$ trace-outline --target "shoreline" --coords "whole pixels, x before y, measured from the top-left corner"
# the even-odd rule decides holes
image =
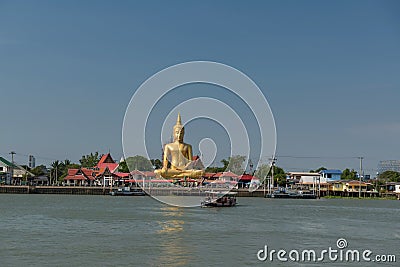
[[[0,194],[58,194],[81,195],[109,195],[111,191],[116,190],[118,187],[99,187],[77,186],[39,186],[17,185],[16,186],[10,185],[0,185]],[[193,191],[187,188],[152,188],[145,190],[146,194],[157,195],[178,195],[188,193],[193,196],[197,196],[211,189]],[[321,192],[321,198],[330,199],[367,199],[374,200],[372,199],[387,200],[398,200],[400,196],[395,194],[385,194],[369,196],[364,194],[361,198],[355,195],[340,196],[326,195],[326,192]],[[232,192],[237,192],[237,197],[264,197],[264,189],[259,189],[250,193],[247,189],[233,189]],[[143,190],[139,187],[134,187],[133,190]],[[212,190],[225,190],[223,189],[215,188]]]

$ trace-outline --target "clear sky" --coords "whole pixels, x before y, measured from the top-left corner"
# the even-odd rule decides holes
[[[242,71],[255,81],[267,98],[274,114],[277,130],[277,164],[288,171],[316,169],[322,165],[329,168],[359,168],[358,156],[363,156],[366,171],[374,174],[379,160],[400,159],[400,105],[400,1],[141,1],[0,1],[0,130],[0,155],[7,158],[12,150],[18,153],[15,158],[18,163],[27,164],[27,154],[35,155],[37,162],[47,164],[53,159],[78,161],[82,155],[97,151],[104,154],[110,150],[116,160],[122,156],[121,132],[125,110],[135,90],[150,76],[166,67],[186,61],[207,60],[228,64]]]

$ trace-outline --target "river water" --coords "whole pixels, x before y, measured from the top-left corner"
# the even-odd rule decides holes
[[[231,208],[180,208],[168,206],[148,197],[127,197],[60,195],[34,195],[0,194],[0,266],[214,266],[320,266],[322,262],[292,261],[283,262],[275,258],[259,261],[257,253],[264,248],[289,251],[316,250],[318,256],[321,250],[330,248],[337,249],[337,239],[344,238],[347,242],[347,249],[371,250],[373,255],[395,255],[397,263],[358,262],[332,261],[326,255],[323,266],[399,266],[400,256],[400,201],[344,199],[296,200],[252,198],[238,198],[239,205]]]

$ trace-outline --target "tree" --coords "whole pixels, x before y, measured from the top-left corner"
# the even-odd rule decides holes
[[[138,155],[137,155],[133,157],[129,157],[126,159],[126,163],[130,171],[136,170],[145,171],[151,171],[153,170],[153,166],[150,160],[142,156]]]
[[[205,172],[214,173],[222,172],[226,171],[229,163],[229,160],[223,159],[220,161],[223,165],[223,167],[207,167],[205,170]]]
[[[246,159],[246,156],[235,155],[233,156],[228,158],[228,162],[229,162],[226,168],[227,171],[230,171],[238,175],[242,175],[244,173],[245,169],[244,163]],[[226,161],[221,161],[224,163],[224,167],[225,167]]]
[[[285,186],[286,184],[286,175],[285,171],[281,168],[277,166],[274,166],[274,180],[278,182],[276,183],[280,186]]]
[[[318,173],[323,170],[327,170],[327,168],[326,168],[322,166],[322,167],[319,168],[315,170],[310,170],[310,173]]]
[[[286,175],[285,171],[281,168],[277,166],[274,166],[274,183],[275,185],[275,181],[279,186],[285,186],[286,184]],[[255,174],[256,178],[257,176],[262,182],[267,176],[271,176],[272,174],[271,170],[272,170],[271,166],[269,165],[263,164],[259,166],[259,167]]]
[[[261,182],[270,174],[271,166],[266,164],[262,164],[262,166],[261,164],[257,170],[256,169],[255,176],[259,178]]]
[[[66,166],[67,166],[71,164],[71,161],[67,159],[65,159],[63,163],[65,167]]]
[[[45,173],[46,167],[44,165],[40,165],[38,166],[37,166],[29,171],[32,173],[36,176],[44,175]]]
[[[59,177],[63,174],[63,163],[58,160],[56,160],[51,164],[51,168],[50,172],[52,181],[49,182],[56,181],[57,181]]]
[[[163,166],[162,161],[159,159],[151,159],[151,161],[152,165],[156,168],[154,169],[161,169]]]
[[[229,157],[228,160],[224,159],[223,159],[219,162],[223,163],[223,168],[222,166],[223,170],[226,170],[228,167],[230,160],[229,162]]]
[[[95,166],[98,162],[100,159],[102,155],[99,155],[98,151],[93,154],[94,153],[90,153],[90,155],[83,155],[81,159],[79,161],[82,167],[90,168]]]
[[[351,171],[347,168],[344,170],[343,171],[341,175],[341,179],[344,180],[352,180],[357,179],[357,173],[353,168]]]
[[[238,175],[242,175],[244,173],[245,169],[244,163],[247,157],[238,155],[235,155],[231,157],[228,157],[228,159],[223,159],[220,161],[223,165],[223,167],[207,167],[205,171],[208,172],[215,172],[213,173],[229,171],[234,173]]]
[[[387,182],[400,182],[400,174],[399,172],[391,171],[386,171],[380,174],[379,173],[378,179]]]
[[[79,169],[81,166],[79,164],[71,163],[71,161],[67,159],[65,161],[60,164],[59,168],[60,168],[61,175],[59,176],[58,177],[58,181],[63,181],[63,180],[68,174],[68,169]]]
[[[123,161],[119,163],[118,170],[119,172],[128,173],[129,173],[129,169],[126,162],[124,161]]]

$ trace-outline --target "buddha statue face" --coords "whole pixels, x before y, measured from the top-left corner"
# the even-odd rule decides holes
[[[179,141],[179,143],[183,143],[184,131],[184,127],[174,127],[173,132],[174,141]]]

